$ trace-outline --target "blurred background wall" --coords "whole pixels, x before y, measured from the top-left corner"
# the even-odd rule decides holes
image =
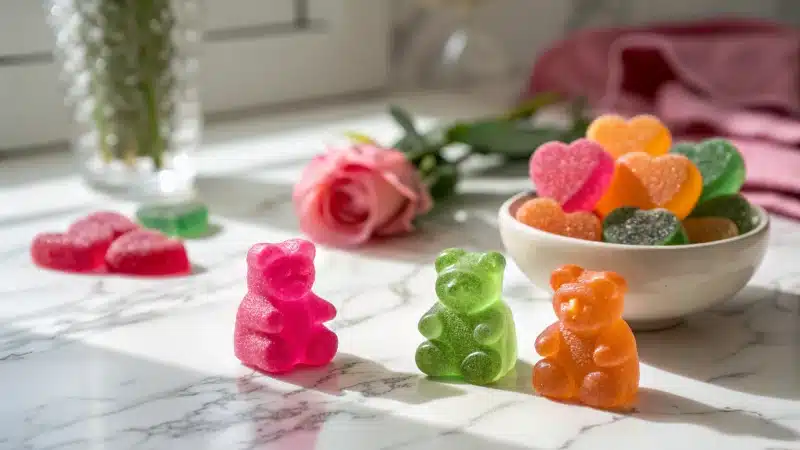
[[[485,0],[480,12],[480,24],[504,43],[517,69],[529,69],[537,52],[554,40],[572,30],[594,26],[637,24],[656,21],[687,20],[714,17],[740,17],[769,19],[800,26],[800,0]],[[396,33],[400,34],[412,27],[417,15],[415,6],[419,0],[393,0],[392,13]]]

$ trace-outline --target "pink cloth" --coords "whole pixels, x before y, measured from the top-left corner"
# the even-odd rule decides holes
[[[712,135],[727,136],[742,150],[748,169],[748,179],[743,190],[749,199],[773,212],[800,219],[800,31],[764,22],[726,20],[686,24],[582,31],[558,43],[540,56],[524,96],[546,91],[556,91],[571,97],[585,96],[597,111],[612,111],[622,114],[652,113],[658,115],[672,130],[676,140],[698,139]]]

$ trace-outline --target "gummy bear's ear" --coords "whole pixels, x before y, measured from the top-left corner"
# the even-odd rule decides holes
[[[298,238],[285,241],[280,245],[287,254],[299,254],[307,257],[312,260],[314,259],[316,252],[316,248],[314,244],[307,240]]]
[[[484,254],[480,257],[478,261],[478,265],[483,269],[493,272],[503,271],[506,266],[506,261],[505,257],[501,254],[497,252],[489,252]]]
[[[605,298],[610,298],[619,295],[624,295],[627,289],[627,283],[621,276],[613,272],[599,272],[594,274],[588,282],[589,287],[599,296]]]
[[[278,245],[269,243],[260,243],[252,246],[248,252],[247,257],[247,264],[251,267],[264,267],[277,257],[283,255],[284,253],[283,249]]]
[[[558,268],[552,272],[550,280],[551,288],[555,291],[565,284],[574,282],[584,273],[584,269],[576,265],[565,265]]]
[[[445,269],[451,266],[457,262],[462,256],[466,254],[466,250],[455,248],[451,248],[445,250],[440,253],[435,262],[435,266],[437,273],[441,272]]]

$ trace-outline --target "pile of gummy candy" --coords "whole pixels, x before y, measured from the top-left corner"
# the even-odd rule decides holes
[[[727,140],[716,138],[697,143],[679,143],[673,146],[670,132],[657,117],[646,115],[637,116],[629,120],[613,115],[603,115],[594,120],[588,129],[586,138],[569,143],[549,142],[539,147],[530,159],[530,176],[536,188],[537,197],[528,200],[517,209],[515,216],[518,221],[540,230],[573,238],[621,244],[658,246],[694,244],[728,239],[749,232],[759,224],[758,215],[746,199],[739,194],[746,177],[745,161],[734,145]]]
[[[74,222],[65,232],[44,232],[35,236],[30,249],[33,262],[41,267],[60,271],[78,273],[110,273],[139,276],[170,276],[191,274],[192,270],[186,249],[182,241],[169,236],[192,237],[201,235],[208,226],[208,209],[195,201],[170,205],[145,205],[139,208],[136,214],[138,224],[127,217],[116,212],[108,211],[95,212]]]

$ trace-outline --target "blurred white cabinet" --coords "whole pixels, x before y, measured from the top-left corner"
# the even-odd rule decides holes
[[[389,0],[205,0],[205,42],[200,58],[200,84],[204,109],[208,112],[219,112],[375,89],[385,86],[388,76]],[[63,105],[63,92],[58,80],[58,69],[51,56],[53,41],[41,2],[29,0],[1,0],[0,5],[0,150],[47,144],[68,139],[70,131],[70,113]]]

